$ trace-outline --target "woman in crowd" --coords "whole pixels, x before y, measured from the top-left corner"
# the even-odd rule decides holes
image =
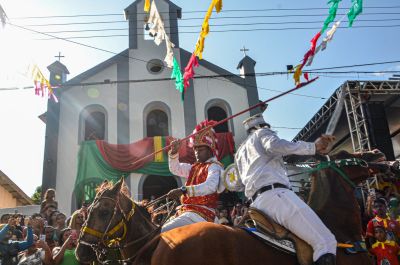
[[[52,263],[52,258],[51,251],[49,247],[45,241],[39,240],[38,236],[34,235],[33,236],[33,245],[30,247],[19,256],[19,260],[18,265],[51,265]]]
[[[80,231],[82,227],[85,220],[84,221],[84,216],[79,209],[72,214],[69,225],[69,228],[79,231]]]
[[[75,251],[77,243],[77,238],[78,236],[77,231],[70,228],[66,228],[61,231],[59,242],[59,247],[55,247],[53,250],[53,256],[54,264],[57,265],[76,265],[80,264],[76,258],[75,253]]]

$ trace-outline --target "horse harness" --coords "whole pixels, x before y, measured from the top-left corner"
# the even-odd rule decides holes
[[[127,231],[128,228],[127,225],[130,220],[135,213],[135,209],[136,207],[135,203],[131,200],[132,204],[131,209],[126,215],[122,209],[119,202],[119,195],[117,200],[110,197],[103,196],[99,196],[99,198],[93,202],[91,208],[99,202],[100,200],[105,199],[113,201],[115,203],[115,207],[111,218],[104,232],[101,232],[91,228],[86,225],[82,226],[82,234],[88,234],[95,237],[101,240],[96,244],[92,244],[87,242],[83,240],[79,240],[79,243],[91,247],[96,254],[97,259],[101,264],[106,264],[105,258],[107,254],[107,250],[116,249],[121,250],[133,245],[141,242],[150,237],[152,238],[160,231],[159,227],[139,238],[121,245],[121,242],[126,239]],[[122,220],[117,224],[114,227],[110,228],[112,222],[118,211],[122,214]],[[136,258],[136,254],[131,257],[121,260],[116,260],[117,262],[123,264],[132,261]],[[122,236],[110,239],[106,239],[111,237],[121,230],[122,228],[123,230]]]

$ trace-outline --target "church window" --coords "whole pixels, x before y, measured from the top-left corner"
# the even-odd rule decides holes
[[[105,138],[105,114],[101,112],[97,111],[89,114],[88,115],[85,120],[85,130],[84,139],[85,141],[92,140],[104,140]]]
[[[220,121],[226,118],[227,118],[227,114],[225,110],[220,107],[216,106],[213,106],[209,108],[208,107],[207,114],[209,120]],[[229,123],[225,122],[214,127],[215,132],[219,133],[228,132],[229,132],[228,124]]]
[[[158,74],[162,72],[164,68],[164,65],[162,61],[158,59],[151,59],[147,64],[147,69],[150,73],[154,74]]]
[[[149,112],[147,116],[146,121],[147,137],[162,136],[168,136],[169,132],[168,125],[168,117],[166,113],[164,111],[160,110],[154,110],[150,112]]]

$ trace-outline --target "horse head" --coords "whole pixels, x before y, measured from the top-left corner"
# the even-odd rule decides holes
[[[126,239],[127,233],[127,226],[135,212],[135,208],[136,204],[128,197],[127,190],[123,178],[114,185],[110,183],[103,183],[103,187],[97,194],[93,202],[89,208],[88,216],[81,230],[78,241],[78,245],[76,249],[76,255],[81,263],[89,263],[97,259],[102,255],[106,255],[106,250],[111,247],[119,244]]]
[[[369,178],[375,174],[385,172],[388,168],[386,164],[382,162],[384,155],[375,150],[373,151],[353,154],[345,151],[341,151],[327,158],[321,157],[316,169],[312,176],[312,184],[311,193],[309,199],[309,204],[320,217],[327,226],[336,236],[338,240],[344,242],[361,240],[361,217],[360,208],[354,194],[354,190],[359,183]]]

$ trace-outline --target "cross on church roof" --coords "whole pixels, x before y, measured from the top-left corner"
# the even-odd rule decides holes
[[[244,54],[244,56],[247,56],[246,51],[249,51],[249,49],[246,49],[244,45],[242,49],[239,50],[242,51]]]
[[[57,60],[60,62],[61,62],[61,58],[64,58],[66,56],[62,56],[60,51],[59,54],[57,56],[53,56],[59,59]]]

